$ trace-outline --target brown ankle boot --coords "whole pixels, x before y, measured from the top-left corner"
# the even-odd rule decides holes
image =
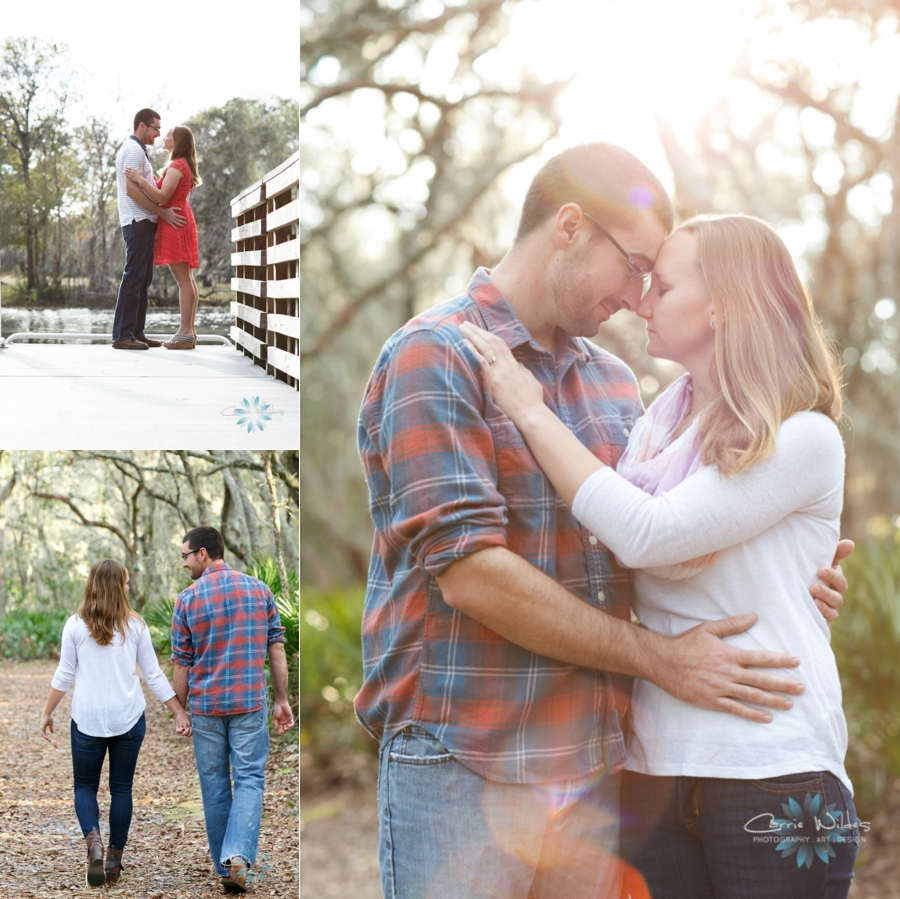
[[[88,867],[87,872],[87,882],[89,886],[99,886],[105,883],[102,840],[99,832],[95,827],[85,837],[87,848]]]
[[[105,866],[105,875],[107,883],[114,883],[118,881],[123,867],[121,861],[123,850],[113,848],[111,845],[107,850]]]
[[[227,864],[229,867],[229,873],[223,877],[221,881],[226,892],[247,892],[248,863],[241,856],[234,856]]]

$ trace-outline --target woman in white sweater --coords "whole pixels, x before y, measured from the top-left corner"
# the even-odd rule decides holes
[[[697,216],[666,240],[654,265],[652,286],[635,311],[648,323],[648,354],[680,363],[688,372],[659,397],[634,429],[616,471],[604,466],[545,405],[542,389],[499,338],[468,326],[464,329],[480,356],[496,403],[518,426],[538,462],[585,530],[585,545],[606,544],[633,573],[634,609],[644,627],[676,635],[704,621],[744,614],[750,604],[759,613],[756,626],[727,640],[743,648],[787,651],[800,659],[800,667],[784,673],[802,680],[805,689],[765,724],[683,703],[647,681],[635,681],[627,759],[622,785],[622,839],[624,856],[643,874],[653,899],[824,899],[847,897],[857,848],[858,824],[844,763],[847,735],[829,629],[806,589],[807,572],[829,565],[838,539],[843,487],[844,451],[837,425],[841,412],[839,370],[787,248],[770,226],[750,216]],[[754,689],[741,698],[753,705]]]
[[[122,868],[121,860],[132,817],[132,786],[137,759],[145,731],[145,700],[136,672],[136,663],[154,694],[175,714],[176,732],[187,737],[191,732],[190,719],[176,697],[173,688],[160,669],[145,622],[128,604],[129,577],[126,568],[114,560],[101,560],[89,572],[84,598],[77,612],[67,620],[63,630],[59,663],[41,716],[40,733],[48,742],[54,730],[52,714],[75,677],[71,726],[75,810],[87,844],[87,882],[91,887],[118,881]],[[105,753],[109,753],[110,800],[109,842],[104,864],[97,795]]]

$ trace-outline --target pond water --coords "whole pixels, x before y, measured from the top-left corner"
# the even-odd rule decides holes
[[[114,309],[67,308],[57,309],[33,309],[3,308],[0,312],[3,338],[17,332],[62,332],[111,334]],[[217,307],[203,308],[202,301],[196,319],[198,333],[228,336],[235,318],[227,307]],[[180,317],[178,308],[153,308],[148,310],[146,321],[146,334],[174,334],[178,327]]]

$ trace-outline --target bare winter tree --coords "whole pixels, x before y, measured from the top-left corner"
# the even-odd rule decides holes
[[[183,533],[199,524],[212,524],[223,533],[227,550],[242,568],[262,554],[271,554],[278,562],[282,583],[289,583],[287,568],[296,568],[296,500],[295,451],[127,452],[79,452],[66,454],[67,465],[43,464],[33,458],[22,461],[29,469],[25,478],[28,495],[33,504],[29,513],[42,528],[47,521],[67,522],[69,534],[83,528],[95,536],[110,539],[133,574],[135,603],[139,608],[179,571],[177,555]]]

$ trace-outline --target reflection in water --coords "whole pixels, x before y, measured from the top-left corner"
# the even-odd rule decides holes
[[[59,309],[31,309],[3,308],[0,317],[2,324],[2,336],[6,337],[17,332],[64,332],[110,334],[112,330],[114,309],[67,308]],[[234,322],[234,317],[227,307],[198,308],[196,320],[198,333],[229,336],[230,327]],[[178,328],[180,317],[178,308],[148,309],[146,321],[146,331],[147,335],[159,334],[168,336],[174,334]]]

